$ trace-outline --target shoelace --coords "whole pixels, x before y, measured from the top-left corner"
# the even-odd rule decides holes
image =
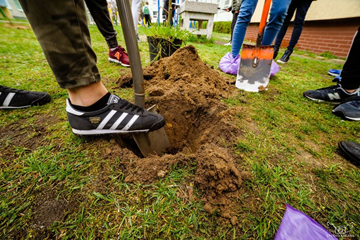
[[[119,103],[120,104],[120,108],[122,108],[128,110],[130,109],[131,112],[140,113],[140,112],[143,113],[144,111],[144,109],[127,101],[123,99],[121,99]]]
[[[127,55],[126,51],[123,47],[119,46],[117,47],[119,51],[123,54]]]

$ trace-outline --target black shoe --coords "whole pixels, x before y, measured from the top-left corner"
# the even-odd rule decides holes
[[[279,63],[283,63],[281,64],[287,63],[290,58],[290,56],[292,53],[292,51],[290,50],[286,50],[282,57],[278,60],[276,61]]]
[[[273,59],[277,59],[276,58],[279,52],[279,48],[275,47],[274,48],[274,52]]]
[[[14,89],[3,86],[0,85],[0,109],[10,109],[25,108],[37,105],[43,105],[50,102],[51,98],[49,94],[44,92],[37,92]]]
[[[339,84],[332,86],[315,90],[310,90],[303,93],[304,96],[309,99],[314,101],[323,102],[328,102],[336,104],[338,104],[352,97],[357,96],[358,96],[359,92],[359,90],[353,93],[348,93],[342,88],[340,84]]]
[[[342,103],[333,109],[332,112],[336,115],[348,120],[359,121],[360,121],[360,96],[356,96],[347,100],[347,101]]]
[[[347,141],[342,141],[338,143],[339,148],[345,157],[355,165],[358,167],[360,167],[360,144],[358,143]]]
[[[80,135],[95,135],[102,134],[125,133],[147,132],[159,129],[165,125],[165,121],[162,115],[149,112],[115,95],[111,95],[108,101],[107,106],[99,110],[91,112],[84,112],[73,108],[68,98],[66,108],[69,123],[70,123],[73,133]]]

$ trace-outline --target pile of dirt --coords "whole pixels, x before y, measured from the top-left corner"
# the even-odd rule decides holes
[[[233,95],[234,87],[230,85],[229,79],[223,77],[215,70],[202,62],[194,46],[188,46],[178,50],[170,57],[154,62],[143,70],[146,92],[150,95],[146,99],[145,106],[157,105],[158,112],[164,116],[166,120],[165,130],[169,138],[171,146],[166,155],[160,156],[153,155],[144,159],[137,157],[129,151],[121,156],[124,163],[125,181],[148,183],[165,176],[169,172],[171,165],[189,162],[196,163],[197,168],[194,181],[198,189],[203,190],[202,200],[206,201],[206,208],[211,214],[216,207],[223,217],[230,219],[233,224],[237,221],[230,215],[231,199],[242,186],[242,172],[239,166],[238,160],[231,151],[237,139],[242,136],[242,132],[238,129],[234,121],[238,112],[242,111],[241,107],[229,108],[220,100]],[[131,73],[120,78],[118,82],[120,87],[128,86],[131,81]]]

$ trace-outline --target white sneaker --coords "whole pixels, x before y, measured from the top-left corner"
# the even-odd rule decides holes
[[[223,45],[226,46],[231,46],[232,45],[231,41],[225,44]]]

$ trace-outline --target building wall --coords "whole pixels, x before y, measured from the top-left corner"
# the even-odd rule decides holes
[[[302,50],[307,50],[319,54],[326,52],[330,52],[336,56],[345,58],[351,45],[352,40],[355,33],[360,25],[360,18],[353,18],[349,19],[332,20],[322,21],[306,21],[302,34],[295,48]],[[258,23],[251,23],[248,28],[245,38],[247,40],[255,41],[258,33]],[[290,39],[293,28],[291,23],[280,47],[287,47]]]
[[[316,0],[318,1],[313,1],[310,7],[306,16],[306,21],[319,20],[327,20],[336,19],[351,18],[360,17],[360,0]],[[250,22],[259,22],[261,17],[262,9],[265,0],[258,0],[257,6],[253,16]]]
[[[351,44],[352,39],[360,24],[360,0],[318,0],[313,2],[308,11],[303,32],[296,47],[302,50],[307,50],[319,54],[327,51],[339,57],[346,57]],[[257,6],[246,34],[245,39],[255,41],[256,39],[258,28],[258,24],[260,20],[264,2],[266,0],[259,0]],[[215,16],[215,21],[232,21],[227,17],[232,17],[232,14],[226,15],[219,10],[217,16]],[[291,23],[281,46],[286,47],[289,42],[293,28]]]
[[[8,11],[10,12],[13,18],[24,19],[26,19],[26,17],[24,13],[18,0],[6,0],[7,6]]]

